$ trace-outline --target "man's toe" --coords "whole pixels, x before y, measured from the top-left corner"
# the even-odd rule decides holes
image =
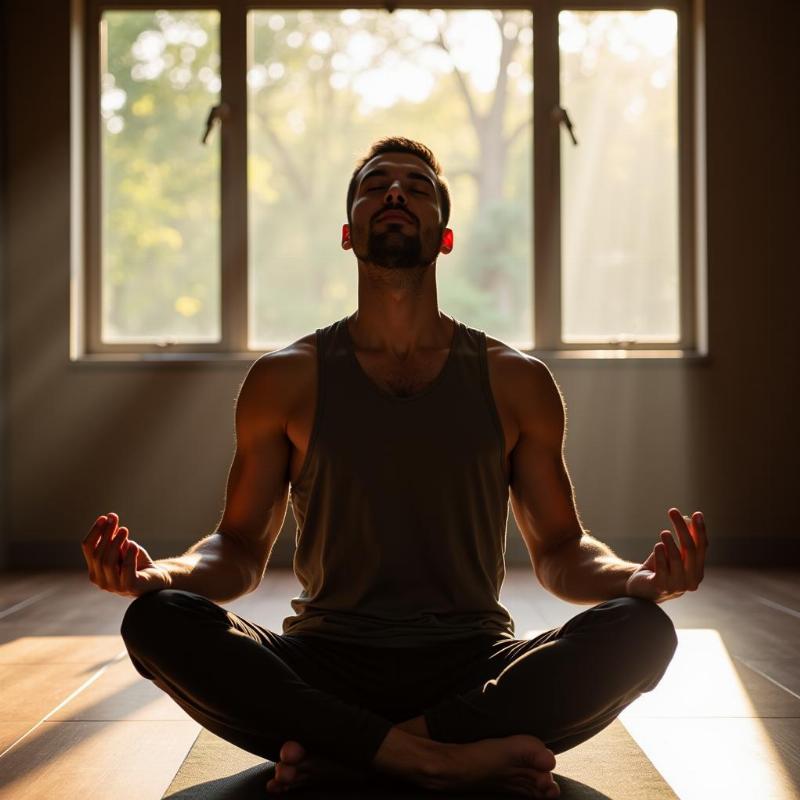
[[[282,745],[280,752],[280,758],[281,762],[295,764],[302,760],[306,756],[305,749],[299,742],[289,740]]]

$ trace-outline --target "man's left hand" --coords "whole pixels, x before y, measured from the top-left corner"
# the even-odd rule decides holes
[[[668,513],[682,546],[679,550],[669,529],[661,531],[661,541],[655,545],[652,553],[640,568],[634,571],[626,583],[626,595],[645,598],[659,603],[682,596],[686,590],[695,592],[703,578],[705,556],[709,544],[702,512],[696,510],[691,517],[684,517],[677,508],[671,508]]]

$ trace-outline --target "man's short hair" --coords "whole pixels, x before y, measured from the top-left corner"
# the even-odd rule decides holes
[[[366,155],[362,157],[356,166],[349,183],[347,195],[347,216],[348,222],[352,227],[351,210],[356,188],[358,174],[368,162],[377,156],[389,152],[403,152],[416,156],[429,165],[435,174],[435,178],[439,193],[442,221],[442,229],[448,225],[451,205],[449,187],[447,180],[442,174],[442,168],[437,158],[429,148],[420,142],[403,137],[385,137],[374,142]]]

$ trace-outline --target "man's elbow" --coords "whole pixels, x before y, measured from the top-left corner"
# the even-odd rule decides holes
[[[583,530],[576,532],[571,532],[559,539],[557,543],[536,553],[534,559],[534,567],[537,578],[543,587],[552,593],[560,596],[561,575],[565,567],[573,560],[572,555],[580,551],[580,543],[584,536]]]
[[[236,562],[240,569],[244,588],[242,594],[248,594],[256,590],[262,582],[266,569],[268,557],[261,562],[247,541],[229,531],[219,531],[235,544],[237,551]]]

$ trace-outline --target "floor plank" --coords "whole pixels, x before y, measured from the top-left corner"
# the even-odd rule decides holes
[[[16,604],[42,592],[54,591],[59,586],[62,573],[49,571],[35,572],[24,571],[20,572],[6,572],[0,573],[2,580],[0,580],[0,620],[8,609]]]
[[[194,721],[180,706],[151,682],[142,678],[124,650],[124,658],[112,664],[102,679],[93,683],[50,717],[54,721],[111,721],[115,720],[134,721]]]
[[[72,664],[60,662],[49,664],[0,664],[0,722],[4,723],[0,737],[0,754],[5,753],[12,745],[73,695],[80,692],[90,677],[85,665],[78,663]]]
[[[40,726],[1,759],[3,779],[0,789],[0,800],[42,800],[47,797],[62,800],[85,800],[89,798],[123,800],[157,800],[162,797],[198,734],[199,727],[195,722],[110,721],[48,722]]]

